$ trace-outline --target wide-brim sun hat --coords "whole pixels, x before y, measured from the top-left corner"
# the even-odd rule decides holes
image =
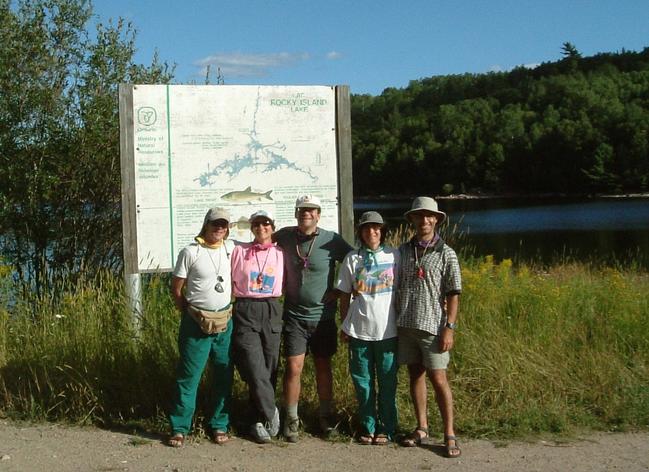
[[[365,224],[369,224],[371,223],[383,225],[385,224],[383,218],[378,212],[374,211],[367,211],[362,214],[359,219],[358,224],[359,228]]]
[[[404,213],[404,217],[409,220],[410,215],[415,212],[420,211],[429,211],[435,214],[438,219],[437,223],[440,224],[446,219],[446,213],[439,210],[437,202],[432,197],[420,196],[414,199],[411,206],[411,209]]]
[[[317,196],[313,195],[303,195],[296,198],[295,209],[304,208],[316,208],[321,209],[321,204],[320,200]]]

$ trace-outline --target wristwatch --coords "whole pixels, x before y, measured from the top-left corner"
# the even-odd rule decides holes
[[[453,322],[448,322],[448,320],[445,324],[445,327],[451,329],[451,330],[455,330],[457,326],[457,323]]]

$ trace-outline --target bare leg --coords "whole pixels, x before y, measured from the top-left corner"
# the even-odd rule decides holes
[[[333,398],[333,380],[331,364],[331,357],[314,357],[314,363],[318,396],[320,401],[331,401]]]
[[[418,427],[427,430],[428,426],[427,413],[427,400],[426,371],[423,365],[419,364],[408,364],[408,370],[410,381],[410,392],[414,407]],[[421,431],[419,435],[424,436]]]
[[[301,387],[301,375],[304,364],[305,354],[301,354],[296,356],[290,356],[286,358],[286,368],[284,376],[284,386],[283,393],[285,406],[298,404]]]
[[[453,402],[452,392],[447,377],[446,370],[442,369],[436,369],[434,370],[429,370],[428,374],[435,391],[435,396],[443,423],[445,444],[448,446],[456,446],[454,427]],[[450,457],[456,457],[460,455],[460,450],[456,448],[449,451]]]
[[[444,428],[444,434],[447,436],[453,436],[454,432],[453,401],[452,394],[445,369],[436,369],[434,370],[429,370],[428,374],[434,388],[436,401],[438,405]]]

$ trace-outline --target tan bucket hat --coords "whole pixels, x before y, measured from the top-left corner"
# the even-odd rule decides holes
[[[446,214],[438,209],[438,204],[433,198],[424,196],[420,196],[415,198],[411,205],[411,209],[404,213],[404,217],[409,220],[409,217],[412,213],[423,210],[433,212],[438,218],[438,224],[441,224],[446,218]]]

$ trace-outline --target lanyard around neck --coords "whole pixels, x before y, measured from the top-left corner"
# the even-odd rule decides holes
[[[314,245],[315,241],[318,237],[318,233],[317,233],[312,237],[307,253],[303,256],[300,251],[300,244],[298,241],[296,244],[296,252],[298,257],[302,260],[304,269],[308,268],[309,260],[309,258],[312,252]]]

